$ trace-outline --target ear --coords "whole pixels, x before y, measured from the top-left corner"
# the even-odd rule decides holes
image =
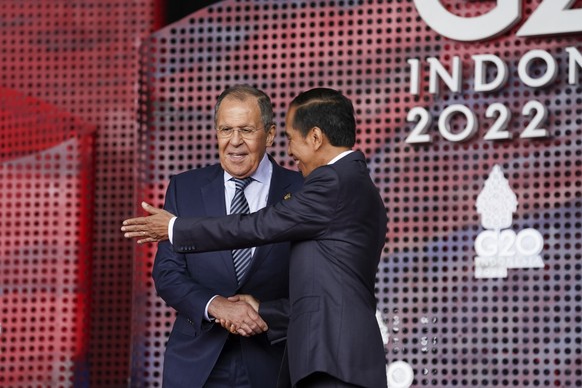
[[[323,145],[324,141],[324,135],[322,131],[319,127],[315,126],[317,127],[313,127],[308,135],[309,139],[313,146],[315,150],[317,150]]]
[[[267,130],[266,143],[267,147],[269,147],[273,144],[276,133],[276,128],[275,124],[272,124],[268,131]]]

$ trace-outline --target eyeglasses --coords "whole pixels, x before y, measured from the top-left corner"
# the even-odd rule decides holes
[[[217,133],[218,137],[223,138],[231,138],[237,130],[239,134],[243,139],[250,139],[254,138],[256,132],[263,129],[261,128],[251,128],[253,127],[235,128],[226,127],[217,129]]]

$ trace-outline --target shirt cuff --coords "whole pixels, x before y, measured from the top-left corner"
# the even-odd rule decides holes
[[[173,245],[173,228],[175,221],[178,218],[174,216],[174,217],[171,218],[168,225],[168,238],[171,244],[172,243]]]

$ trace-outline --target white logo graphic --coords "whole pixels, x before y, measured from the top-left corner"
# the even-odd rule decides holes
[[[406,388],[410,387],[414,379],[414,372],[411,366],[407,362],[401,361],[395,361],[390,364],[387,370],[387,383],[388,388]]]
[[[415,6],[423,21],[441,35],[459,41],[478,41],[492,38],[506,31],[522,19],[522,0],[498,0],[495,8],[489,12],[480,16],[463,18],[450,13],[439,0],[414,0]],[[573,8],[574,0],[543,0],[524,24],[517,32],[517,36],[524,37],[549,35],[582,32],[580,20],[582,16],[582,9]]]
[[[475,241],[475,278],[502,278],[507,277],[507,268],[543,268],[544,264],[540,254],[543,248],[543,237],[537,230],[530,228],[525,229],[516,234],[513,230],[509,229],[512,223],[513,214],[517,208],[518,202],[515,194],[511,189],[499,166],[495,165],[483,188],[477,199],[476,205],[477,211],[481,216],[481,223],[485,230],[478,235]]]

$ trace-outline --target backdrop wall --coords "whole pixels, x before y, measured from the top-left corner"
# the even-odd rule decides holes
[[[386,347],[387,363],[406,361],[413,369],[415,386],[557,386],[582,384],[581,332],[582,104],[580,31],[518,36],[523,27],[555,2],[536,0],[504,2],[518,4],[520,13],[505,29],[470,42],[446,37],[429,16],[420,14],[414,1],[222,1],[157,31],[160,2],[80,1],[2,2],[0,113],[0,266],[0,386],[160,386],[164,345],[175,313],[156,296],[150,276],[155,247],[137,247],[121,238],[120,221],[138,212],[137,204],[144,199],[161,206],[170,175],[218,161],[212,117],[213,102],[224,87],[246,82],[265,90],[273,98],[279,134],[270,152],[282,165],[293,168],[282,133],[287,103],[300,92],[319,85],[339,89],[354,101],[358,118],[358,148],[366,154],[373,177],[386,203],[389,230],[376,284],[379,311],[390,334]],[[497,1],[439,1],[446,12],[466,20],[495,13]],[[574,1],[569,12],[581,12],[581,1]],[[493,85],[505,70],[506,81]],[[456,28],[469,34],[479,28]],[[489,83],[493,91],[481,91]]]
[[[133,182],[136,161],[135,154],[138,66],[138,49],[141,41],[156,28],[155,1],[79,0],[3,0],[0,6],[0,218],[0,387],[51,386],[125,387],[128,383],[130,351],[131,289],[134,244],[124,240],[119,231],[120,221],[134,214]]]

